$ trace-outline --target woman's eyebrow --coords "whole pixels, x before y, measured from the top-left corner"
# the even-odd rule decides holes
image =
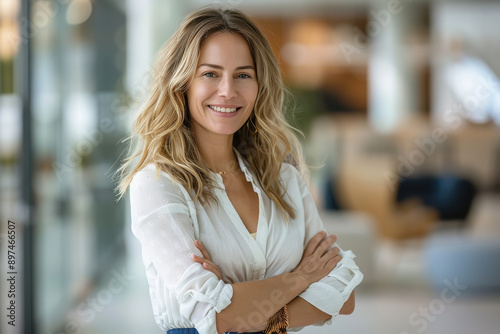
[[[203,63],[198,66],[198,68],[204,66],[210,67],[218,69],[223,69],[223,67],[219,65],[213,64],[209,64]],[[236,68],[236,70],[251,69],[255,71],[255,69],[254,67],[250,65],[245,65],[247,66],[240,66]]]

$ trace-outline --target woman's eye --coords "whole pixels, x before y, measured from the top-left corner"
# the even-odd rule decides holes
[[[215,78],[216,77],[215,73],[211,72],[206,72],[208,73],[204,73],[203,76],[211,78]]]
[[[242,79],[252,78],[247,74],[241,74],[237,76],[239,77],[237,78],[244,78]]]

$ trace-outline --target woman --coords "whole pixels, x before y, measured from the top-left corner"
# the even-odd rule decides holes
[[[362,275],[354,262],[352,252],[333,247],[337,236],[326,234],[311,195],[299,171],[303,165],[299,143],[284,120],[283,111],[283,86],[277,62],[266,39],[249,18],[239,11],[206,8],[189,15],[160,52],[153,68],[153,84],[149,95],[134,124],[138,147],[121,168],[120,195],[130,187],[132,224],[133,233],[141,243],[156,323],[168,333],[190,333],[210,334],[230,332],[286,332],[288,328],[299,329],[306,325],[330,323],[333,316],[351,313],[354,306],[354,288],[362,281]]]

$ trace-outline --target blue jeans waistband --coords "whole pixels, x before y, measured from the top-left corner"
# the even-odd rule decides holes
[[[167,334],[199,334],[196,328],[178,328],[174,329],[171,329],[167,331]],[[254,332],[252,333],[245,333],[248,334],[261,334],[264,332]],[[227,332],[224,334],[239,334],[236,332]]]

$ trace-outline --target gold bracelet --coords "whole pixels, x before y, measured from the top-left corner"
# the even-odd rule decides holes
[[[268,324],[265,330],[264,331],[265,334],[279,334],[286,333],[289,325],[288,316],[288,311],[286,305],[285,305],[268,320]]]

